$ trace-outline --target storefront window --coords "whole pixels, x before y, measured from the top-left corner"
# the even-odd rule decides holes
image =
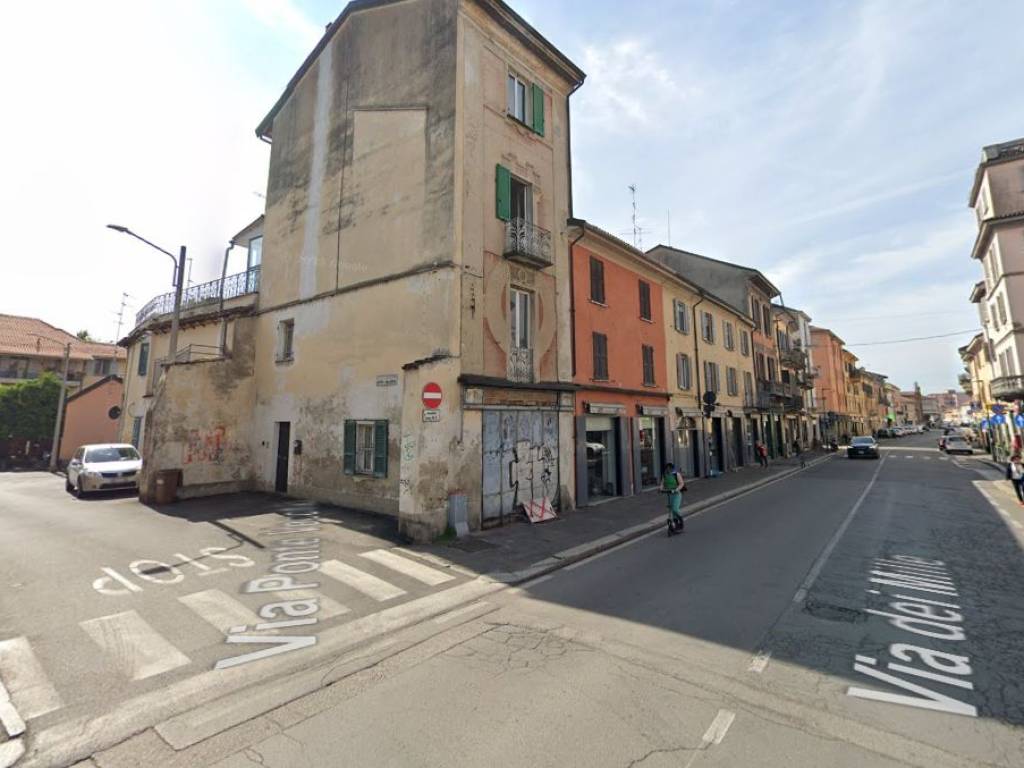
[[[656,486],[659,482],[661,477],[662,460],[660,435],[661,421],[659,417],[638,417],[639,437],[639,447],[641,486],[646,487]]]
[[[618,484],[618,447],[615,424],[612,418],[607,416],[588,416],[586,420],[586,441],[588,496],[593,500],[620,495]]]

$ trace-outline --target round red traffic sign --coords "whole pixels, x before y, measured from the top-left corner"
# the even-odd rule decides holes
[[[442,389],[437,383],[431,382],[424,385],[422,392],[422,401],[424,406],[429,409],[434,409],[438,408],[442,401]]]

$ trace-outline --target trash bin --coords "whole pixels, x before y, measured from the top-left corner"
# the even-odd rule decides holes
[[[180,473],[179,469],[159,470],[156,476],[154,501],[157,505],[174,503],[177,499],[177,491]]]

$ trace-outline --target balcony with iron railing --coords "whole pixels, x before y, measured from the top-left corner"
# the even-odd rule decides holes
[[[255,266],[244,272],[185,288],[182,295],[181,309],[184,310],[219,302],[222,297],[225,301],[249,294],[258,293],[260,282],[260,266]],[[170,292],[155,297],[145,304],[136,316],[136,327],[152,317],[173,313],[175,292]]]
[[[1014,400],[1024,398],[1024,376],[1018,375],[1006,376],[996,378],[991,381],[991,393],[994,398],[1005,400]]]
[[[534,382],[533,351],[531,348],[512,348],[509,352],[507,372],[508,379],[513,382],[530,383]]]
[[[551,233],[522,218],[512,219],[506,223],[504,251],[504,256],[508,259],[541,269],[551,266],[553,262]]]
[[[799,348],[791,348],[780,353],[780,364],[784,367],[793,370],[805,370],[808,360],[806,352]]]

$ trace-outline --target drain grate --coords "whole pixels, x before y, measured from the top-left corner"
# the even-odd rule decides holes
[[[840,621],[854,623],[866,620],[867,614],[861,610],[809,599],[805,601],[803,610],[807,613],[818,618],[831,621]]]

